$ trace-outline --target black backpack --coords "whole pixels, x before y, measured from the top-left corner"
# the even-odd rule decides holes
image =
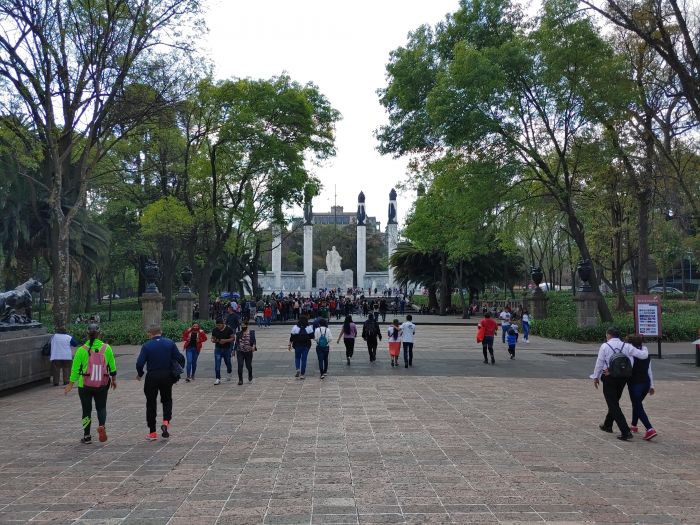
[[[621,349],[617,351],[609,344],[607,345],[612,349],[613,353],[612,357],[609,360],[608,367],[609,377],[614,378],[628,379],[632,377],[633,366],[631,361],[628,356],[623,353]]]

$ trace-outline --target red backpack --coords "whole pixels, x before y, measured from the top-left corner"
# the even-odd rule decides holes
[[[83,347],[89,352],[89,360],[83,374],[83,387],[98,388],[109,385],[109,373],[104,354],[107,345],[103,343],[103,344],[97,352],[91,351],[91,349],[86,346]]]

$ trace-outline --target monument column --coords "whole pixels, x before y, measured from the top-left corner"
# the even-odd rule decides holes
[[[274,223],[272,226],[272,270],[274,277],[274,289],[277,293],[282,287],[282,245],[281,227]]]
[[[396,190],[392,188],[389,198],[390,200],[389,204],[387,230],[387,237],[388,259],[390,260],[397,247],[398,239],[398,233],[397,212],[396,199],[397,195]],[[394,277],[394,270],[389,262],[388,269],[389,288],[393,288],[395,286]]]
[[[311,198],[307,197],[304,207],[304,256],[303,263],[305,278],[305,288],[307,292],[311,292],[313,288],[313,272],[312,268],[313,260],[313,215]]]
[[[366,218],[365,207],[365,196],[363,192],[360,192],[358,199],[357,222],[357,250],[356,254],[357,260],[357,288],[365,288],[364,281],[366,270],[366,227],[365,222]]]
[[[150,260],[145,265],[146,288],[141,297],[142,318],[144,330],[148,330],[152,326],[160,326],[162,321],[163,301],[163,297],[160,293],[157,287],[156,282],[160,275],[159,269],[157,265],[154,261]]]

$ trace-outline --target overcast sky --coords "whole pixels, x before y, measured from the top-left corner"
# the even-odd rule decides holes
[[[367,198],[367,215],[378,216],[383,228],[387,221],[388,193],[397,182],[405,180],[406,161],[381,156],[376,150],[377,143],[372,132],[387,119],[375,91],[385,85],[385,68],[390,51],[406,43],[407,33],[424,23],[434,24],[458,8],[458,0],[357,0],[353,2],[333,0],[207,0],[207,22],[210,31],[205,46],[210,52],[218,78],[243,77],[268,78],[286,71],[293,79],[303,83],[310,81],[316,84],[343,116],[337,127],[337,156],[315,172],[324,186],[321,195],[314,200],[314,210],[328,211],[334,200],[334,186],[337,193],[337,204],[355,211],[358,191],[363,190]],[[399,217],[401,224],[415,195],[399,195]]]

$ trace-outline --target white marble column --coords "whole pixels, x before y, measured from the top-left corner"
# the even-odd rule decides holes
[[[387,225],[387,237],[388,257],[389,261],[396,250],[397,245],[398,241],[398,225],[394,223]],[[389,286],[392,288],[396,286],[394,279],[394,270],[391,264],[389,262],[388,268],[388,272]]]
[[[313,285],[313,272],[312,268],[313,252],[313,225],[309,224],[304,224],[304,258],[303,263],[305,278],[305,284],[306,292],[312,291]]]
[[[272,228],[272,270],[274,277],[274,292],[280,292],[282,285],[282,242],[281,229],[279,225],[273,225]]]
[[[365,288],[364,281],[366,270],[366,225],[357,225],[357,250],[356,254],[357,260],[357,288]]]

